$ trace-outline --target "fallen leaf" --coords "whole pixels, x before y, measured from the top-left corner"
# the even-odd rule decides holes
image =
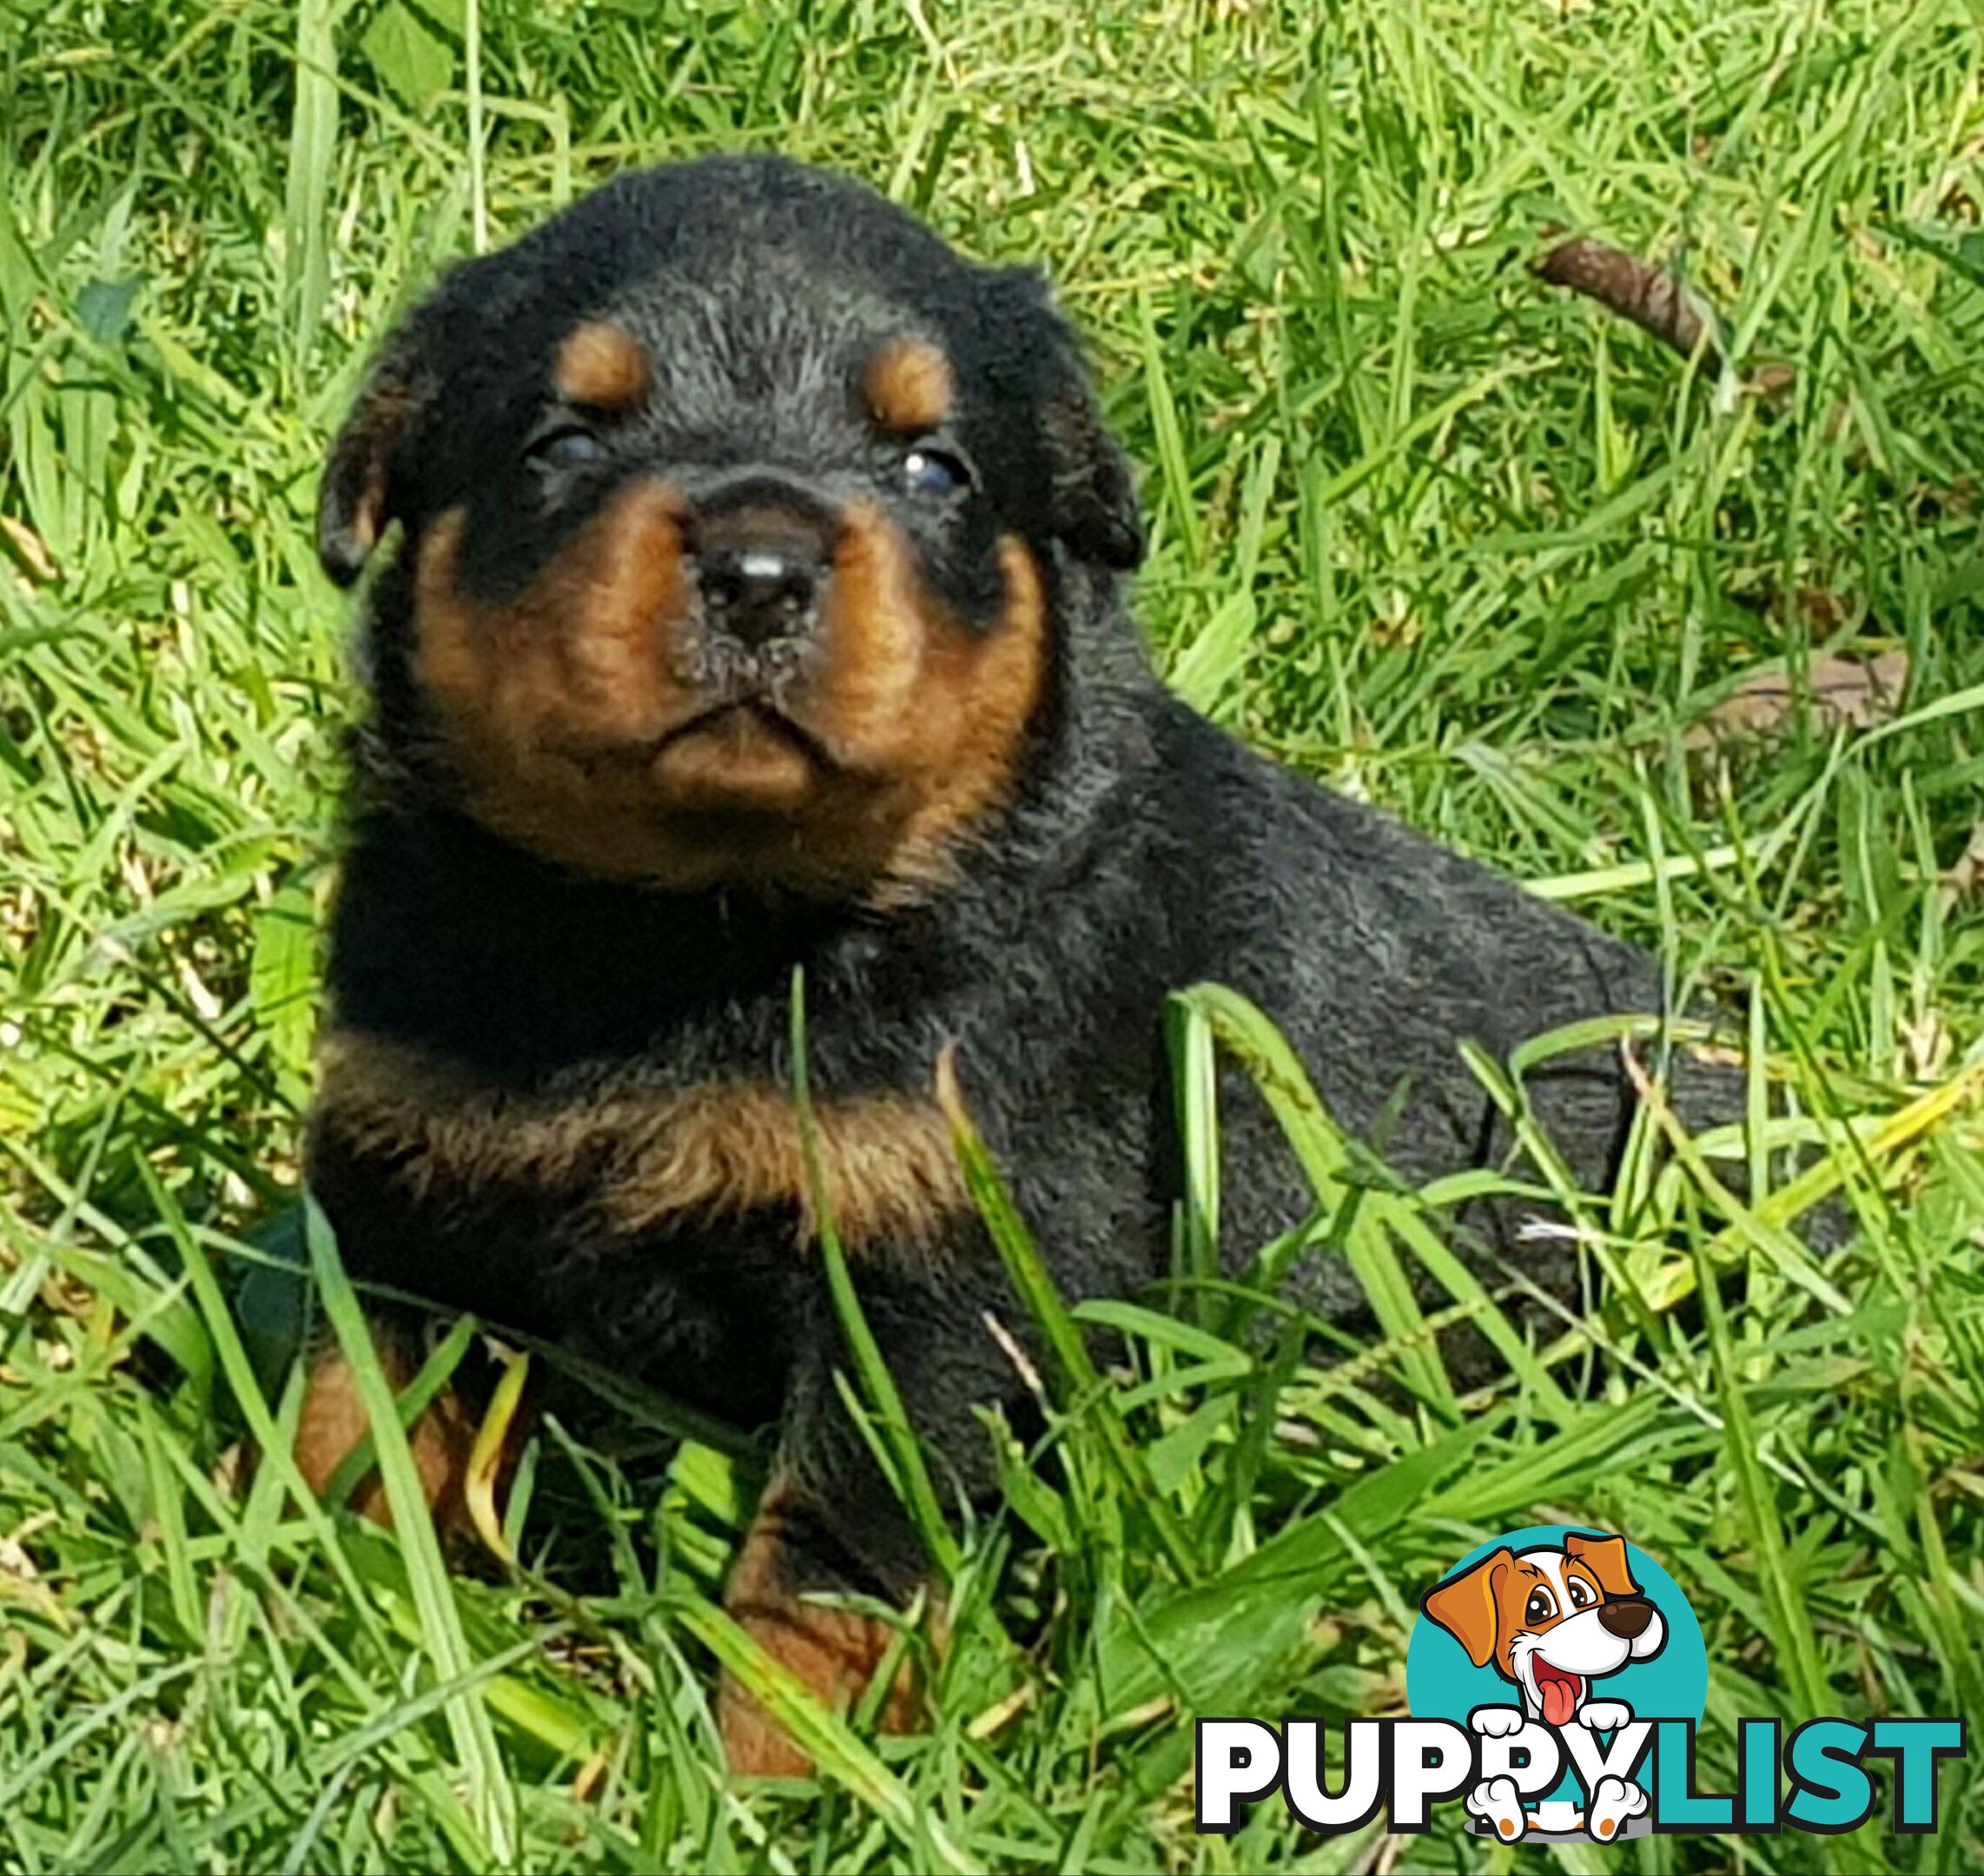
[[[1808,707],[1814,724],[1825,731],[1841,727],[1866,728],[1891,719],[1898,711],[1911,672],[1908,653],[1895,650],[1864,661],[1834,653],[1816,655],[1807,663],[1801,684],[1783,665],[1775,665],[1751,674],[1683,737],[1683,747],[1700,750],[1729,738],[1764,738],[1784,733]]]
[[[0,515],[0,535],[35,584],[45,585],[60,580],[60,570],[43,539],[28,525],[10,516]]]
[[[529,1370],[529,1354],[521,1352],[508,1356],[473,1442],[463,1483],[463,1497],[473,1527],[486,1549],[502,1562],[513,1565],[516,1559],[503,1530],[496,1498],[511,1447]]]
[[[1903,1078],[1924,1084],[1939,1079],[1946,1069],[1954,1050],[1954,1040],[1940,1011],[1931,1006],[1912,1019],[1899,1022],[1898,1067]]]
[[[1535,270],[1543,280],[1589,296],[1686,356],[1703,347],[1711,366],[1717,357],[1704,314],[1677,274],[1649,263],[1606,242],[1578,236],[1557,245],[1535,262]]]
[[[1716,320],[1713,309],[1674,271],[1656,266],[1612,245],[1587,236],[1560,241],[1534,263],[1534,270],[1543,280],[1590,297],[1686,357],[1700,352],[1706,367],[1713,371],[1721,360],[1713,332]],[[1755,398],[1768,400],[1785,395],[1796,383],[1796,367],[1776,360],[1756,368],[1743,388]],[[1562,231],[1551,226],[1542,231],[1548,239]]]
[[[1981,822],[1973,830],[1963,851],[1951,867],[1941,875],[1941,895],[1944,909],[1977,891],[1981,884],[1984,884],[1984,822]]]

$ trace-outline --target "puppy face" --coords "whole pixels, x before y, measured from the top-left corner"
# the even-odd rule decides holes
[[[1521,1690],[1525,1709],[1554,1727],[1569,1723],[1589,1696],[1591,1681],[1658,1653],[1665,1640],[1664,1621],[1632,1578],[1623,1538],[1567,1533],[1563,1548],[1537,1547],[1518,1553],[1502,1548],[1429,1593],[1423,1604],[1425,1613],[1458,1639],[1477,1667],[1490,1664]]]
[[[884,899],[941,876],[954,845],[1015,791],[1055,693],[1055,573],[1072,560],[1125,568],[1140,548],[1128,469],[1104,431],[1070,340],[1032,277],[975,268],[868,191],[777,162],[728,160],[650,171],[608,187],[506,253],[459,270],[389,342],[332,457],[321,492],[320,548],[334,578],[353,578],[390,521],[404,525],[403,548],[374,598],[371,664],[397,756],[499,837],[572,871],[683,891],[731,885]]]

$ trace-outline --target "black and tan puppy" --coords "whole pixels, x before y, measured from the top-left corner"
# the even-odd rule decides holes
[[[961,1183],[930,1088],[939,1052],[955,1043],[965,1093],[1069,1295],[1125,1292],[1165,1272],[1178,1172],[1161,1016],[1168,991],[1216,978],[1263,1004],[1300,1051],[1336,1114],[1419,1179],[1505,1153],[1459,1040],[1498,1052],[1574,1018],[1659,1007],[1649,961],[1485,871],[1247,752],[1171,699],[1151,674],[1122,591],[1141,547],[1132,475],[1103,423],[1074,341],[1034,274],[974,266],[870,191],[777,160],[709,161],[625,176],[503,253],[455,268],[387,342],[323,479],[320,549],[334,579],[353,581],[393,524],[400,538],[369,590],[363,650],[375,708],[363,731],[331,961],[334,1008],[311,1142],[310,1178],[356,1274],[546,1336],[742,1421],[778,1423],[778,1468],[731,1594],[743,1620],[830,1700],[872,1668],[871,1627],[797,1599],[815,1588],[906,1595],[927,1566],[835,1391],[843,1352],[817,1258],[790,1084],[788,988],[804,963],[825,1178],[871,1323],[920,1428],[970,1490],[988,1484],[987,1443],[972,1410],[1019,1390],[984,1317],[1015,1314]],[[1301,1219],[1305,1199],[1261,1108],[1235,1100],[1225,1113],[1227,1228],[1243,1249]],[[1630,1120],[1630,1092],[1610,1058],[1536,1079],[1534,1105],[1578,1176],[1603,1182]],[[321,1476],[353,1437],[352,1402],[328,1369],[312,1394],[304,1445]],[[726,1694],[725,1730],[740,1767],[790,1766],[790,1749]],[[1349,1320],[1356,1296],[1319,1278],[1323,1304]],[[446,1431],[428,1430],[425,1456],[444,1476]]]

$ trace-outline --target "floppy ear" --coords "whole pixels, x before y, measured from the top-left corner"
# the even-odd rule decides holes
[[[1141,562],[1145,543],[1134,475],[1127,456],[1105,423],[1085,362],[1065,331],[1059,335],[1055,377],[1042,408],[1042,424],[1048,447],[1052,487],[1051,519],[1056,532],[1078,555],[1116,571],[1131,571]]]
[[[317,551],[327,576],[341,587],[354,582],[398,510],[394,498],[395,473],[414,421],[433,400],[433,382],[417,315],[393,333],[371,367],[360,397],[333,444],[320,484],[317,518]]]
[[[1571,1531],[1564,1537],[1564,1547],[1569,1556],[1584,1562],[1590,1568],[1608,1595],[1619,1596],[1637,1595],[1641,1592],[1630,1572],[1624,1539],[1617,1536],[1589,1536]]]
[[[1493,1655],[1499,1633],[1493,1582],[1500,1570],[1513,1566],[1513,1554],[1505,1546],[1490,1554],[1461,1575],[1438,1584],[1422,1601],[1423,1613],[1458,1639],[1476,1667],[1486,1665]]]
[[[1075,335],[1053,304],[1046,281],[1030,268],[1013,268],[994,274],[984,304],[1005,358],[1004,374],[1015,399],[1023,398],[1034,414],[1045,460],[1044,517],[1048,528],[1082,559],[1117,571],[1130,571],[1142,560],[1144,540],[1134,479],[1128,458],[1107,426]]]

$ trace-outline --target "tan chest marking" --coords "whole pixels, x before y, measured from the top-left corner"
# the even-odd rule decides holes
[[[790,1209],[800,1244],[814,1242],[818,1229],[791,1097],[771,1085],[737,1080],[670,1092],[608,1083],[570,1096],[511,1094],[488,1088],[420,1051],[354,1031],[336,1031],[325,1041],[314,1123],[360,1156],[393,1159],[413,1192],[506,1186],[572,1192],[616,1228],[633,1234],[680,1221]],[[969,1206],[945,1122],[931,1098],[891,1092],[815,1102],[822,1179],[841,1237],[850,1252],[877,1245],[928,1245]]]

